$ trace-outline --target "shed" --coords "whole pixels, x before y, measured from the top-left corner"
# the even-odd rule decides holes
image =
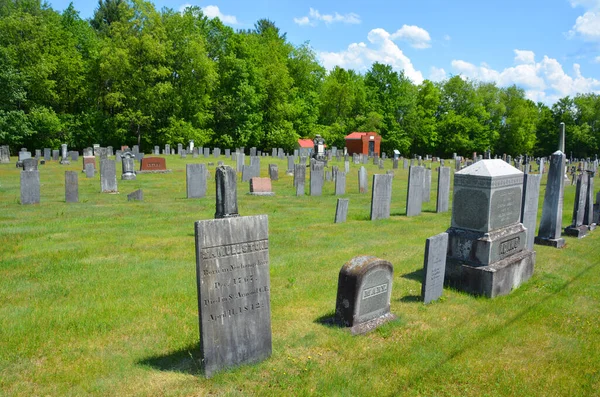
[[[374,154],[380,155],[380,150],[381,136],[375,132],[353,132],[345,137],[347,151],[349,155],[353,154],[376,155]]]

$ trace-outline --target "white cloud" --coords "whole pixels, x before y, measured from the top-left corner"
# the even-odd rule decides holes
[[[333,14],[321,14],[319,11],[309,7],[309,15],[298,18],[293,19],[296,24],[303,26],[308,25],[312,26],[316,26],[319,21],[325,22],[326,24],[330,24],[338,22],[349,24],[360,24],[361,20],[359,15],[354,13],[350,13],[342,15],[336,12]]]
[[[442,68],[438,68],[434,66],[433,65],[430,69],[429,80],[436,82],[445,80],[447,78],[447,74],[445,70]]]
[[[319,56],[323,64],[327,69],[331,69],[336,66],[353,69],[359,71],[366,71],[374,62],[378,62],[390,65],[396,70],[403,70],[406,76],[411,79],[414,83],[419,84],[424,80],[421,72],[416,70],[411,61],[392,40],[390,33],[380,28],[369,31],[367,38],[370,44],[368,45],[363,42],[350,44],[346,51],[336,52],[320,52]]]
[[[535,54],[530,51],[515,50],[515,58],[516,66],[507,68],[501,71],[494,70],[485,64],[478,66],[462,60],[452,60],[452,66],[462,77],[485,81],[495,82],[500,86],[508,86],[515,84],[525,89],[527,97],[533,100],[551,103],[564,96],[573,96],[579,93],[600,93],[600,80],[584,77],[581,73],[580,64],[573,64],[573,75],[566,74],[561,64],[555,59],[544,56],[543,60],[535,63]]]
[[[600,56],[599,56],[595,57],[595,58],[593,62],[596,63],[600,63]]]
[[[235,16],[222,14],[218,7],[214,5],[209,5],[201,8],[203,12],[207,17],[211,19],[217,17],[224,23],[227,24],[234,25],[238,24],[237,18]]]
[[[403,25],[400,29],[391,35],[391,39],[395,40],[399,39],[407,42],[414,48],[422,49],[430,47],[430,43],[431,39],[429,33],[424,29],[414,25]]]
[[[443,38],[445,41],[449,41],[451,40],[451,36],[447,34],[445,34]]]
[[[579,16],[576,20],[575,24],[569,34],[571,36],[579,35],[585,40],[592,41],[596,41],[600,40],[600,12],[588,11],[583,16]]]

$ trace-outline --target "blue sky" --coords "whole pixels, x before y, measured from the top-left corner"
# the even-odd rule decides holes
[[[166,7],[177,9],[190,5],[200,6],[209,17],[219,16],[225,23],[237,29],[250,29],[258,19],[267,18],[273,21],[293,44],[308,42],[317,54],[322,65],[329,69],[336,65],[364,72],[376,61],[392,65],[397,70],[403,70],[416,84],[427,78],[436,81],[456,75],[483,81],[494,81],[500,86],[516,84],[524,89],[530,99],[551,104],[563,96],[591,92],[600,94],[600,0],[488,0],[450,1],[446,0],[396,1],[385,0],[355,1],[257,0],[253,1],[231,0],[183,0],[179,2],[155,0],[156,9]],[[98,2],[75,0],[74,5],[84,19],[91,17]],[[57,10],[63,10],[70,2],[63,0],[54,0],[49,3]]]

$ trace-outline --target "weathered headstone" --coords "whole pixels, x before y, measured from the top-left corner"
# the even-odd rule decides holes
[[[163,173],[168,171],[166,167],[166,159],[162,157],[146,157],[141,160],[140,165],[140,173]]]
[[[538,234],[534,240],[535,244],[542,245],[552,246],[556,248],[562,248],[566,241],[561,237],[562,227],[562,221],[565,165],[566,157],[560,150],[551,155],[549,169],[546,186],[541,219]]]
[[[143,201],[143,190],[141,189],[139,189],[127,195],[128,202],[129,201]]]
[[[431,169],[425,168],[424,170],[423,185],[422,202],[430,202],[431,188],[432,174]]]
[[[215,218],[225,218],[238,217],[239,215],[238,211],[237,192],[236,171],[232,168],[226,165],[216,168],[215,178],[216,186],[216,209]]]
[[[207,186],[207,169],[205,164],[186,164],[186,186],[187,198],[201,198],[206,196]]]
[[[65,203],[75,203],[79,201],[78,188],[78,173],[75,171],[65,171]]]
[[[275,164],[270,164],[268,165],[269,175],[270,179],[275,181],[278,180],[278,166]]]
[[[54,161],[58,161],[59,159],[59,154],[60,154],[59,150],[52,150],[52,160]]]
[[[34,158],[27,158],[22,161],[22,166],[24,171],[33,171],[38,170],[38,160]]]
[[[393,176],[385,174],[381,175],[377,174],[373,176],[373,181],[370,220],[385,219],[390,217],[390,211],[392,191],[392,184]]]
[[[322,190],[324,182],[324,167],[323,163],[319,162],[311,165],[310,176],[310,196],[318,196],[322,195]]]
[[[588,184],[586,204],[585,212],[584,217],[583,224],[587,226],[589,231],[595,230],[597,225],[593,215],[594,213],[594,206],[593,202],[594,196],[594,179],[595,171],[587,171],[588,175]]]
[[[408,187],[407,193],[406,216],[416,216],[420,214],[423,200],[422,198],[425,173],[424,167],[420,166],[412,166],[409,168]]]
[[[254,163],[250,165],[243,165],[242,170],[242,181],[245,182],[249,182],[251,178],[260,176],[260,168],[259,164],[255,162],[256,163]]]
[[[589,228],[583,222],[586,209],[586,204],[588,193],[588,174],[584,172],[578,175],[577,181],[576,190],[572,220],[572,224],[564,229],[566,235],[581,238],[586,236]]]
[[[95,175],[95,169],[93,164],[89,163],[88,163],[83,166],[85,167],[84,171],[86,175],[86,178],[93,178]]]
[[[342,267],[339,274],[335,317],[336,323],[344,327],[350,327],[350,331],[354,335],[366,333],[395,318],[390,312],[390,304],[393,276],[393,266],[388,261],[371,256],[359,256],[353,258]]]
[[[349,199],[345,199],[339,198],[337,201],[335,217],[335,223],[342,223],[346,222],[347,216],[348,211]]]
[[[50,161],[51,159],[51,149],[49,148],[44,148],[44,160],[46,161]]]
[[[521,222],[527,230],[527,235],[526,248],[529,250],[533,250],[536,230],[540,188],[541,178],[541,174],[525,174],[524,177],[523,194],[521,214]]]
[[[20,201],[22,205],[36,204],[40,204],[40,176],[38,170],[34,170],[32,171],[21,171],[20,176]]]
[[[367,172],[365,167],[361,166],[358,172],[359,193],[366,193],[368,189]]]
[[[424,260],[423,279],[421,291],[421,297],[425,304],[438,299],[442,296],[443,289],[448,241],[448,233],[441,233],[437,235],[429,238],[426,241]]]
[[[245,160],[245,154],[243,153],[237,153],[236,157],[236,161],[237,169],[236,167],[237,172],[242,172]]]
[[[287,168],[286,172],[288,175],[292,175],[294,170],[294,164],[295,158],[292,156],[288,156],[287,159]]]
[[[117,184],[116,173],[116,169],[115,160],[105,159],[100,162],[100,171],[101,193],[114,193],[118,191]]]
[[[60,164],[64,164],[66,165],[70,164],[69,157],[68,159],[68,154],[67,145],[65,144],[61,144],[61,157]]]
[[[451,226],[447,232],[449,236],[446,270],[446,281],[452,286],[467,292],[485,296],[491,298],[508,293],[530,278],[533,273],[536,253],[526,248],[526,229],[520,221],[523,183],[523,173],[500,159],[480,160],[471,166],[456,173],[454,179],[454,194]]]
[[[210,156],[210,148],[206,147],[208,148],[203,148],[203,155],[206,159],[207,158]]]
[[[295,164],[294,169],[294,185],[296,189],[296,196],[304,196],[305,192],[306,166],[302,164]]]
[[[5,145],[1,145],[3,146],[0,146],[0,163],[7,164],[5,163],[10,163],[10,153],[9,146]]]
[[[265,215],[199,221],[195,222],[196,260],[201,357],[205,376],[209,378],[216,372],[222,369],[239,365],[261,361],[269,357],[272,351],[270,305],[269,247],[268,219]]]
[[[437,192],[436,211],[437,213],[446,212],[449,210],[450,178],[450,167],[442,167],[444,166],[438,168],[438,183]]]
[[[346,173],[344,172],[339,172],[339,170],[336,174],[335,181],[335,195],[341,195],[345,194],[346,188]]]
[[[134,166],[135,168],[133,154],[127,151],[122,157],[122,173],[121,180],[136,180],[136,176]]]

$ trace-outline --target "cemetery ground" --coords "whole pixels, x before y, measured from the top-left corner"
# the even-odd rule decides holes
[[[199,342],[194,237],[194,221],[215,217],[215,167],[211,165],[207,198],[186,200],[185,164],[210,160],[167,156],[168,174],[139,174],[136,181],[118,181],[120,194],[101,194],[99,176],[87,180],[79,162],[63,166],[54,161],[41,166],[41,204],[19,205],[19,171],[13,163],[0,165],[0,395],[411,395],[492,396],[499,395],[594,395],[600,388],[600,229],[579,240],[569,237],[563,250],[538,245],[534,277],[507,296],[487,299],[445,288],[441,300],[425,306],[420,300],[425,239],[449,228],[451,212],[435,214],[437,172],[433,170],[431,199],[420,216],[405,217],[408,170],[395,169],[390,219],[369,221],[372,174],[386,172],[369,163],[369,193],[358,194],[358,165],[351,164],[345,196],[334,196],[334,182],[326,182],[321,197],[296,197],[291,177],[285,174],[287,161],[261,157],[261,176],[267,176],[268,163],[279,164],[279,180],[272,183],[276,196],[248,196],[248,183],[237,182],[240,215],[268,214],[269,230],[273,356],[263,362],[220,372],[207,381],[199,370]],[[352,337],[348,331],[327,324],[335,309],[338,274],[342,265],[356,255],[372,255],[390,261],[394,267],[391,311],[399,318],[366,335]],[[64,203],[64,173],[67,169],[79,172],[79,203]],[[333,224],[337,197],[350,198],[347,223]],[[562,226],[571,224],[575,186],[566,186]],[[139,188],[144,191],[144,202],[128,202],[126,195]],[[544,177],[540,194],[538,225],[545,191]]]

